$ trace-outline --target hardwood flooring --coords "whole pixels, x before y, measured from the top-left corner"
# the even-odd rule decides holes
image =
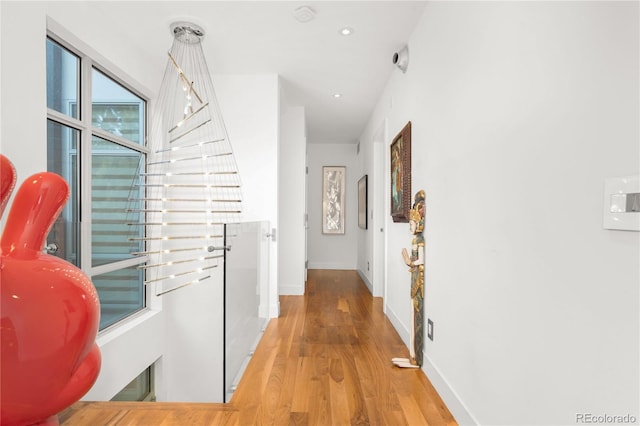
[[[372,298],[356,271],[309,270],[305,296],[281,296],[281,316],[270,322],[242,379],[229,404],[208,404],[79,402],[60,415],[61,425],[348,425],[456,425],[455,420],[421,370],[397,368],[391,362],[391,357],[408,356],[408,352],[395,330],[382,311],[382,299]]]

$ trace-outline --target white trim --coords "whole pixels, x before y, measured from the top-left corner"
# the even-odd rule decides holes
[[[373,287],[371,283],[363,272],[359,270],[357,270],[358,274],[362,280],[365,284],[371,294],[373,295]]]
[[[52,109],[47,108],[47,118],[55,122],[69,127],[79,131],[83,131],[87,130],[85,123],[75,118],[68,115]]]
[[[125,147],[137,152],[140,152],[147,155],[152,152],[148,147],[144,145],[144,141],[141,143],[137,143],[116,135],[112,133],[96,127],[92,125],[91,132],[92,134],[102,139]]]
[[[280,313],[280,303],[279,301],[274,305],[270,305],[270,317],[268,318],[278,318]]]
[[[125,72],[103,56],[94,49],[82,41],[72,33],[71,33],[49,16],[47,16],[47,36],[61,43],[75,54],[83,58],[91,58],[94,67],[119,83],[123,85],[128,89],[148,102],[152,97],[153,91],[149,90],[147,87],[131,77]]]
[[[304,295],[304,286],[280,286],[279,291],[279,295]],[[279,311],[279,305],[278,307],[278,313]]]
[[[135,257],[121,261],[111,262],[107,264],[97,266],[90,269],[90,276],[92,277],[98,275],[100,275],[118,270],[124,269],[144,263],[148,260],[148,256],[142,256],[138,257]]]
[[[459,396],[453,389],[430,359],[425,353],[423,356],[423,364],[422,369],[425,374],[459,425],[463,426],[468,425],[481,425],[470,412]],[[410,332],[395,314],[391,308],[387,306],[387,310],[386,315],[396,330],[405,345],[409,346],[410,336]]]
[[[352,264],[347,264],[332,262],[313,262],[309,261],[308,269],[316,269],[339,270],[357,270],[356,266]]]
[[[423,360],[423,364],[422,369],[425,374],[459,425],[463,426],[470,425],[481,425],[469,411],[467,407],[459,396],[446,380],[428,356],[424,353]]]
[[[144,308],[143,309],[98,332],[96,339],[97,346],[102,346],[112,341],[132,329],[159,314],[161,311]]]
[[[392,324],[396,330],[403,342],[408,348],[409,345],[410,337],[410,333],[409,331],[399,318],[389,306],[387,306],[387,311],[385,313]]]
[[[387,163],[386,152],[386,137],[387,119],[384,118],[378,128],[374,133],[371,140],[373,169],[372,178],[370,189],[371,211],[373,215],[371,222],[371,249],[373,253],[373,266],[372,270],[373,292],[374,296],[380,296],[386,301],[387,291],[386,273],[387,265],[386,225],[387,209],[386,203],[387,197],[385,182],[387,174],[385,167]],[[385,306],[386,302],[382,304]]]
[[[84,130],[80,133],[80,138],[77,149],[78,153],[78,166],[79,203],[78,207],[80,211],[80,260],[81,269],[86,272],[90,271],[92,266],[92,176],[92,135],[90,131]],[[92,81],[92,60],[86,56],[79,59],[80,70],[79,75],[79,117],[87,130],[91,125]]]
[[[47,37],[75,55],[79,62],[79,97],[77,101],[79,106],[78,115],[80,119],[68,116],[63,113],[47,108],[47,119],[80,131],[80,139],[77,146],[79,172],[77,185],[78,185],[80,221],[79,230],[79,267],[91,277],[138,265],[146,261],[146,257],[139,257],[110,263],[93,268],[92,249],[92,160],[93,137],[98,137],[110,142],[127,148],[143,156],[148,155],[150,150],[146,143],[148,138],[151,110],[150,100],[152,92],[104,57],[47,15]],[[138,97],[144,104],[144,141],[136,143],[93,126],[91,112],[93,107],[92,86],[94,69],[101,73],[124,89]],[[162,304],[158,298],[154,298],[145,286],[142,295],[147,307],[161,308]]]

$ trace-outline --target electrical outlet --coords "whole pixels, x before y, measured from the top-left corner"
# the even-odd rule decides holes
[[[432,342],[434,339],[434,324],[432,320],[430,319],[428,319],[427,324],[427,336]]]

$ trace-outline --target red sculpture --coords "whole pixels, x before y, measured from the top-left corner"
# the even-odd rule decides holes
[[[1,357],[0,362],[0,422],[3,426],[18,425],[58,425],[57,413],[81,398],[93,385],[100,371],[101,357],[95,338],[98,330],[100,311],[97,292],[87,275],[69,262],[42,252],[46,236],[70,195],[68,185],[59,175],[43,172],[31,176],[22,183],[12,204],[0,242],[0,297],[1,301],[0,320]],[[16,181],[15,169],[7,158],[0,154],[0,216],[7,203]]]

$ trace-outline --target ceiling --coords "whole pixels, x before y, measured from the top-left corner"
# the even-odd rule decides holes
[[[392,72],[401,72],[392,62],[393,54],[404,47],[426,4],[421,1],[352,1],[172,1],[94,2],[93,7],[99,8],[100,15],[131,42],[155,58],[165,66],[167,52],[173,42],[170,25],[177,21],[190,21],[206,30],[203,45],[209,69],[212,74],[253,74],[276,73],[281,76],[286,96],[296,104],[305,106],[307,125],[307,142],[312,143],[356,143],[384,87]],[[313,19],[304,24],[295,19],[296,10],[305,6],[312,10]],[[343,36],[339,32],[345,26],[353,29],[353,35]],[[334,98],[334,93],[341,93],[341,98]]]

